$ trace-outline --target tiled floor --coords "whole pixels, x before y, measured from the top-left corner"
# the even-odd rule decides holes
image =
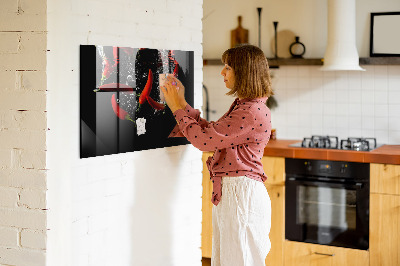
[[[203,256],[202,261],[202,266],[211,266],[211,259],[209,258],[204,258]]]

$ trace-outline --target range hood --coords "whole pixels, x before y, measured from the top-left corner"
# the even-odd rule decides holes
[[[355,0],[328,0],[328,40],[327,47],[325,52],[323,65],[319,70],[326,71],[336,71],[347,70],[366,71],[359,66],[359,57],[356,46],[356,23],[355,18],[356,12],[356,8]]]

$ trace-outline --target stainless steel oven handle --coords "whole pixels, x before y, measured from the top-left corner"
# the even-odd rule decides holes
[[[335,254],[331,254],[316,252],[313,253],[317,255],[331,256],[335,256]]]
[[[287,181],[294,181],[307,185],[314,185],[317,183],[335,184],[342,185],[348,185],[356,189],[360,189],[363,187],[363,183],[359,182],[355,183],[356,184],[351,184],[343,182],[325,182],[321,180],[305,180],[301,178],[294,177],[291,177],[287,178]]]

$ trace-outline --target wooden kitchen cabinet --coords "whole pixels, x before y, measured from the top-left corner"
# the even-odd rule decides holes
[[[371,266],[385,266],[400,265],[400,196],[396,195],[390,195],[378,194],[372,193],[370,199],[370,254]]]
[[[266,266],[270,266],[283,265],[284,236],[285,234],[285,187],[284,188],[285,180],[285,158],[281,157],[276,157],[264,156],[262,159],[263,168],[268,178],[265,183],[271,202],[271,230],[269,235],[271,243],[271,249],[266,259]]]
[[[266,265],[269,266],[283,265],[283,261],[284,225],[284,182],[285,178],[284,171],[284,165],[285,159],[282,157],[263,157],[262,161],[266,175],[269,177],[265,183],[266,187],[271,200],[272,210],[272,216],[270,238],[272,246],[270,251],[266,259]],[[202,206],[202,257],[210,258],[212,254],[212,205],[211,201],[212,189],[212,184],[210,181],[210,176],[206,164],[208,157],[213,155],[210,151],[203,153],[203,183]]]
[[[266,258],[266,266],[270,266],[283,265],[284,236],[285,234],[285,224],[284,220],[285,216],[284,210],[285,210],[284,202],[285,196],[285,187],[283,186],[271,185],[265,184],[271,201],[271,228],[269,236],[271,243],[271,249],[268,254]]]
[[[202,197],[202,230],[201,241],[202,257],[211,258],[212,252],[212,207],[213,205],[211,201],[212,191],[212,183],[210,180],[210,175],[206,163],[208,157],[214,154],[210,152],[204,152],[202,156],[203,166],[203,179],[202,184],[203,188]]]
[[[371,193],[380,193],[385,194],[400,195],[400,165],[382,164],[378,164],[370,163],[370,189]]]
[[[370,266],[400,265],[400,183],[400,165],[378,164],[370,164],[371,172],[370,176],[371,182],[370,209]]]
[[[290,241],[286,240],[284,244],[285,248],[284,251],[285,255],[284,264],[286,266],[358,266],[365,266],[369,265],[369,255],[368,251],[345,248],[313,244]]]

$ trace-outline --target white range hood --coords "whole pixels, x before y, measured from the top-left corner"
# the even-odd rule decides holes
[[[355,0],[328,0],[328,41],[323,64],[320,70],[327,71],[336,71],[347,70],[366,71],[359,66],[359,58],[356,46],[356,18],[355,20],[356,13],[355,6],[356,8]]]

